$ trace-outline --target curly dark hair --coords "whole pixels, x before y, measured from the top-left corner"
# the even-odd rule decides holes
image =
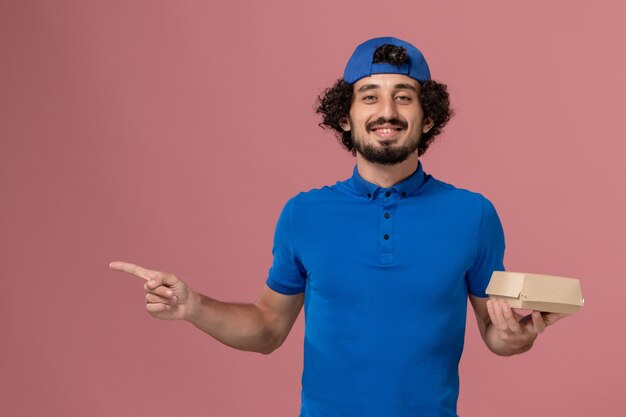
[[[335,82],[333,86],[324,90],[322,94],[318,95],[316,105],[316,113],[323,115],[323,121],[318,125],[325,129],[331,129],[335,131],[340,144],[354,155],[356,154],[351,131],[344,131],[341,126],[341,122],[346,120],[349,114],[353,97],[353,85],[341,78]],[[446,85],[433,80],[428,80],[420,84],[419,100],[424,113],[424,118],[432,120],[435,125],[426,133],[422,134],[418,147],[418,156],[423,155],[436,137],[442,132],[444,127],[454,114],[454,110],[451,107]],[[407,57],[404,48],[391,45],[384,45],[375,50],[373,62],[387,62],[397,65],[406,64]]]

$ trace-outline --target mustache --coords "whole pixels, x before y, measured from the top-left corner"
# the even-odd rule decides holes
[[[374,128],[373,127],[381,125],[388,124],[399,126],[403,128],[404,129],[408,128],[408,124],[406,121],[396,118],[386,119],[382,117],[378,119],[373,121],[372,121],[366,125],[367,130],[370,131]]]

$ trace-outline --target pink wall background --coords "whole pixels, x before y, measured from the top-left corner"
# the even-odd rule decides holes
[[[505,229],[507,269],[581,278],[586,304],[580,313],[549,327],[529,353],[511,358],[496,357],[484,347],[472,314],[461,369],[460,416],[626,416],[623,301],[626,292],[624,127],[626,55],[626,6],[620,1],[574,2],[565,1],[381,2],[315,2],[30,1],[0,1],[0,245],[1,275],[0,414],[4,416],[294,416],[298,415],[303,331],[302,314],[284,346],[269,357],[227,348],[187,323],[156,321],[145,312],[142,280],[107,269],[111,260],[125,260],[178,274],[194,288],[221,300],[252,302],[258,296],[270,265],[273,230],[283,202],[298,192],[350,177],[354,159],[320,128],[313,110],[315,96],[342,74],[344,64],[357,44],[370,37],[394,35],[412,41],[425,53],[435,79],[447,83],[457,112],[443,137],[421,159],[427,172],[442,180],[483,193],[496,205]]]

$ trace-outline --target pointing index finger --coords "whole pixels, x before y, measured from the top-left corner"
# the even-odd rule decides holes
[[[147,280],[151,279],[158,271],[149,270],[138,265],[126,262],[114,261],[109,264],[109,268],[116,270],[126,272],[144,279]]]

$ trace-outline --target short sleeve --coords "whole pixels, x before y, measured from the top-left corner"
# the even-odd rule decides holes
[[[467,271],[466,276],[468,283],[468,289],[470,294],[480,297],[485,297],[489,296],[485,292],[491,277],[493,271],[505,271],[503,260],[505,251],[505,239],[502,225],[498,215],[492,203],[483,196],[482,213],[477,239],[477,246],[475,259],[471,268]]]
[[[296,197],[287,201],[278,219],[274,235],[274,240],[272,252],[273,256],[273,263],[270,269],[266,283],[271,289],[282,294],[291,295],[304,292],[306,283],[306,271],[300,260],[295,243],[293,225],[293,210],[294,202]]]

